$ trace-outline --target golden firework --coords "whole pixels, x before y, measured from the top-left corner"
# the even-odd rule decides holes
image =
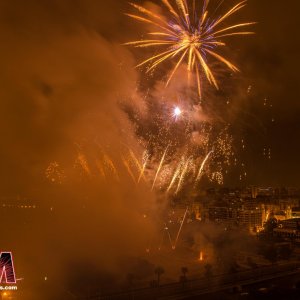
[[[191,73],[195,74],[199,94],[201,97],[201,82],[202,74],[206,77],[209,82],[218,89],[218,83],[208,63],[208,58],[211,57],[222,63],[234,72],[239,71],[237,67],[217,52],[218,48],[226,46],[222,38],[232,36],[253,34],[253,32],[241,30],[240,29],[255,23],[252,22],[242,23],[230,25],[222,26],[223,22],[231,16],[240,10],[246,5],[246,0],[238,3],[224,14],[216,18],[211,18],[208,9],[209,0],[198,1],[192,0],[173,0],[174,4],[169,0],[161,0],[162,4],[168,10],[168,15],[160,14],[137,4],[130,3],[140,14],[125,14],[138,21],[145,23],[150,24],[155,28],[153,32],[148,33],[152,38],[127,43],[125,44],[140,48],[149,47],[159,47],[160,52],[141,62],[138,67],[148,64],[147,72],[152,70],[162,63],[169,59],[176,59],[175,65],[167,79],[166,86],[170,82],[178,69],[183,63],[187,64],[188,77]],[[202,3],[201,7],[198,3]]]

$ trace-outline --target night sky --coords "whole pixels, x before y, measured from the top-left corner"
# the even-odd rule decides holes
[[[255,164],[257,157],[254,152],[252,161],[256,170],[257,180],[263,183],[271,183],[279,185],[299,185],[299,156],[300,144],[298,140],[300,127],[299,112],[300,105],[299,100],[299,77],[298,73],[299,67],[299,36],[296,31],[299,26],[299,20],[296,16],[296,12],[299,8],[299,3],[295,1],[289,1],[285,3],[278,1],[249,1],[248,13],[250,18],[258,21],[256,36],[243,45],[245,53],[243,60],[248,65],[243,75],[251,81],[256,90],[256,95],[249,104],[250,112],[258,118],[264,125],[266,132],[266,141],[270,144],[272,151],[272,160],[265,169]],[[264,143],[258,124],[256,124],[258,132],[250,131],[249,143],[253,143],[253,149],[257,149],[256,144]],[[274,106],[268,113],[263,105],[264,98],[268,98],[268,103]],[[275,123],[269,122],[274,117]]]

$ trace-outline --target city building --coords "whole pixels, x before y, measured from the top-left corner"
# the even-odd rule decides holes
[[[300,218],[294,218],[286,220],[279,222],[279,223],[277,228],[273,229],[273,235],[276,237],[281,238],[287,241],[290,241],[297,244],[300,244]]]

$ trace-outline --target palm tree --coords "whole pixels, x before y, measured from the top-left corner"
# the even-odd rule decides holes
[[[186,267],[182,267],[181,270],[181,272],[183,275],[184,280],[186,281],[186,275],[188,272],[188,268]]]
[[[212,274],[212,265],[210,264],[206,264],[205,267],[205,275],[206,277],[210,277]]]
[[[187,280],[186,274],[188,273],[188,268],[186,267],[182,267],[181,270],[182,275],[180,277],[180,281],[182,284],[184,289],[185,285],[185,284]]]
[[[165,273],[165,271],[162,267],[159,267],[155,268],[154,272],[157,276],[157,284],[159,287],[160,283],[160,279],[161,275]]]
[[[127,275],[127,279],[130,290],[131,289],[133,285],[134,278],[135,278],[134,274],[130,273],[128,274]]]

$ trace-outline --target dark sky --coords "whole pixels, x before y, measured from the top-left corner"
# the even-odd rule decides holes
[[[299,185],[300,143],[298,138],[300,131],[300,123],[299,114],[300,110],[299,73],[300,62],[299,57],[300,40],[297,31],[300,24],[297,16],[300,6],[299,1],[283,1],[251,0],[247,10],[248,18],[258,22],[256,36],[243,45],[245,54],[242,59],[248,65],[243,75],[251,80],[254,89],[255,97],[250,104],[250,112],[261,120],[266,128],[266,141],[271,147],[272,160],[261,169],[259,165],[255,165],[256,161],[256,155],[253,156],[252,161],[258,180],[266,183]],[[262,142],[260,136],[250,131],[249,142],[254,144]],[[267,105],[273,105],[268,112],[264,105],[264,97],[268,99]],[[274,117],[275,123],[269,122]]]

